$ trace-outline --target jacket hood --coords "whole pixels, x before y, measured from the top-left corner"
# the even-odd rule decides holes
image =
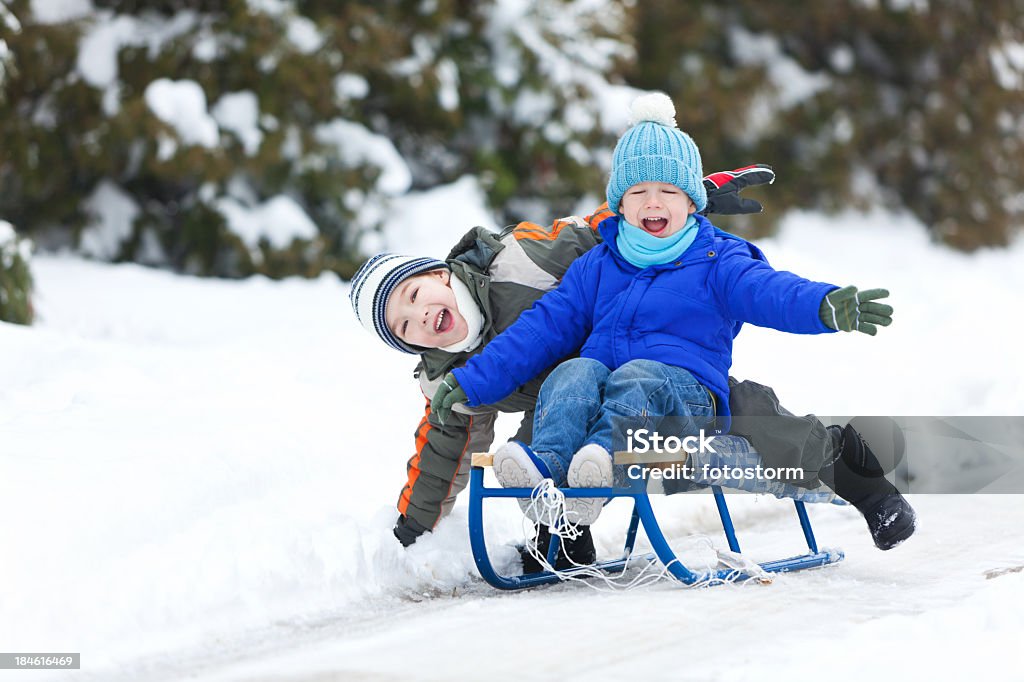
[[[469,229],[447,255],[446,262],[455,260],[469,265],[479,272],[487,272],[494,258],[504,247],[499,238],[499,234],[480,226]]]

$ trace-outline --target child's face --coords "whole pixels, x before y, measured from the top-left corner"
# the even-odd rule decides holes
[[[439,269],[413,276],[401,282],[389,298],[385,311],[385,321],[396,336],[407,344],[427,348],[444,347],[463,340],[468,334],[468,325],[458,309],[454,293],[449,284],[451,273],[446,269]]]
[[[696,208],[689,196],[676,186],[660,182],[643,182],[628,188],[621,201],[620,208],[622,214],[629,223],[643,229],[651,235],[662,238],[668,237],[680,231],[685,224],[689,215],[695,212]]]

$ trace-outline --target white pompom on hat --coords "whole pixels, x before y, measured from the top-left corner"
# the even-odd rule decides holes
[[[646,121],[657,123],[675,129],[677,125],[675,118],[676,110],[671,100],[665,93],[654,92],[639,96],[631,104],[630,110],[629,125],[633,126]]]
[[[622,197],[629,188],[642,182],[664,182],[678,187],[692,199],[698,212],[707,207],[707,194],[703,182],[702,162],[698,147],[689,135],[678,129],[675,119],[676,110],[670,98],[665,93],[655,92],[636,97],[630,108],[631,128],[620,138],[613,153],[612,167],[607,190],[608,208],[618,213]]]

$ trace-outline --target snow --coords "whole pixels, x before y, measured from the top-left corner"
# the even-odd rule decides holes
[[[855,53],[849,45],[843,44],[839,44],[829,52],[829,61],[832,68],[839,73],[846,74],[851,71],[856,61]]]
[[[411,170],[387,137],[372,132],[360,124],[342,119],[336,119],[328,123],[318,126],[315,131],[315,137],[322,144],[333,146],[342,162],[353,167],[362,164],[376,165],[381,171],[377,184],[378,189],[385,194],[396,196],[405,193],[412,184]]]
[[[8,73],[10,72],[13,61],[13,53],[9,48],[5,40],[0,39],[0,87],[4,86]]]
[[[260,259],[259,242],[265,239],[272,249],[279,250],[287,249],[296,240],[314,240],[319,233],[316,226],[297,202],[289,196],[279,195],[251,208],[231,197],[223,197],[216,202],[217,208],[225,217],[230,231],[240,237],[249,249],[253,258]]]
[[[396,60],[389,65],[389,71],[396,76],[408,78],[411,84],[416,88],[422,81],[421,73],[437,58],[435,44],[425,35],[417,34],[411,39],[412,53],[408,58]]]
[[[266,14],[270,16],[281,16],[294,7],[292,3],[284,0],[247,0],[246,4],[252,12],[258,12]]]
[[[77,20],[90,15],[94,10],[90,0],[32,0],[30,4],[33,21],[40,24],[54,24]]]
[[[523,88],[513,102],[512,112],[516,120],[538,127],[553,120],[556,104],[552,93],[528,88]]]
[[[79,247],[83,254],[103,260],[111,260],[118,256],[125,242],[132,236],[133,223],[140,213],[139,207],[131,197],[114,183],[108,180],[102,180],[84,203],[85,210],[91,217],[89,222],[82,232],[79,241]]]
[[[319,32],[314,22],[305,16],[293,16],[288,19],[286,30],[286,36],[288,40],[300,53],[307,54],[315,53],[323,46],[324,38]]]
[[[778,119],[778,112],[793,108],[827,88],[831,82],[829,76],[821,72],[808,72],[794,59],[785,54],[777,37],[769,34],[756,34],[738,26],[729,27],[728,34],[732,56],[739,64],[762,66],[773,89],[772,93],[761,93],[756,95],[747,107],[746,120],[742,135],[745,141],[752,143],[772,127]],[[852,55],[841,48],[831,54],[831,58],[841,72],[847,67]],[[846,131],[839,131],[838,135],[843,136]]]
[[[423,403],[410,377],[414,359],[389,352],[358,327],[347,307],[347,286],[328,276],[312,281],[205,281],[129,265],[104,265],[66,257],[35,258],[37,324],[32,329],[0,324],[0,415],[0,544],[9,549],[0,576],[11,588],[0,602],[0,638],[8,651],[83,651],[82,680],[409,677],[430,679],[674,677],[759,680],[773,675],[951,679],[982,675],[1005,679],[1024,628],[1024,557],[1018,531],[1024,515],[1018,495],[915,496],[922,529],[906,546],[885,554],[875,551],[856,512],[827,506],[811,509],[820,541],[846,550],[848,560],[831,569],[779,577],[773,586],[690,591],[668,583],[625,594],[600,594],[578,585],[500,595],[479,580],[467,545],[465,499],[433,533],[405,551],[391,537],[394,505]],[[748,327],[737,344],[734,373],[776,386],[786,405],[799,413],[1022,414],[1018,320],[1024,246],[967,256],[930,244],[920,226],[903,216],[851,213],[827,220],[816,214],[792,214],[778,237],[761,242],[775,265],[817,278],[892,289],[897,322],[878,336],[799,337]],[[584,50],[566,51],[593,15],[614,29],[621,11],[590,0],[565,3],[500,0],[486,27],[496,54],[494,99],[507,102],[510,117],[558,140],[590,129],[594,115],[605,132],[622,133],[635,89],[604,82],[623,45],[591,35]],[[477,178],[469,176],[427,192],[408,193],[412,173],[390,140],[355,122],[338,120],[314,130],[345,164],[380,167],[377,189],[390,203],[353,189],[343,199],[368,224],[376,211],[385,224],[362,248],[441,256],[474,224],[496,229]],[[147,88],[146,104],[188,144],[216,146],[222,128],[254,154],[262,141],[258,103],[251,91],[223,94],[210,109],[198,83],[162,80]],[[169,22],[122,17],[102,9],[81,44],[77,67],[87,83],[101,89],[108,114],[119,107],[117,51],[125,45],[156,45],[197,27],[187,12]],[[215,203],[256,258],[261,239],[278,250],[318,233],[297,202],[283,195],[262,203],[235,185]],[[787,505],[762,497],[731,501],[744,549],[758,559],[790,554],[799,548],[795,519]],[[87,205],[95,217],[82,233],[83,253],[111,259],[129,235],[138,209],[112,181],[102,182]],[[761,106],[794,106],[828,82],[780,55],[778,44],[741,34],[739,57],[765,62],[779,97]],[[655,500],[667,534],[693,562],[692,534],[722,540],[713,506],[705,497]],[[441,106],[458,107],[459,72],[427,37],[417,36],[413,56],[397,67],[412,80],[434,64]],[[500,570],[516,570],[510,543],[523,537],[516,505],[495,504],[486,525]],[[628,511],[616,502],[594,530],[599,551],[608,556],[619,546]],[[55,23],[95,12],[86,0],[33,1],[35,19]],[[319,49],[323,39],[306,19],[286,16],[284,37],[303,53]],[[1018,45],[989,55],[1003,87],[1020,87]],[[366,98],[370,84],[357,73],[338,73],[332,88],[341,102]],[[525,59],[568,100],[519,87]],[[249,7],[278,17],[294,14],[294,2],[251,0]],[[202,27],[193,55],[209,61],[219,40]],[[580,164],[608,156],[570,142]],[[299,130],[288,127],[289,156],[302,154]],[[180,141],[164,135],[159,158],[173,156]],[[850,67],[849,48],[830,55],[837,70]],[[517,426],[509,417],[499,424],[503,438]]]
[[[218,38],[210,30],[208,26],[204,26],[199,29],[198,35],[195,40],[192,52],[192,56],[200,62],[211,63],[217,58],[220,50],[220,44]]]
[[[370,234],[365,236],[362,245],[364,253],[368,255],[383,251],[412,255],[422,255],[443,259],[466,231],[475,226],[483,226],[493,230],[498,227],[490,213],[485,209],[485,193],[478,180],[472,176],[465,176],[453,183],[420,193],[413,192],[393,201],[391,210],[382,229],[382,237]]]
[[[147,45],[150,57],[157,54],[165,43],[193,30],[198,20],[195,11],[179,11],[171,19],[155,14],[139,18],[126,15],[117,15],[104,9],[93,14],[91,23],[80,40],[76,65],[86,83],[104,91],[103,106],[106,116],[114,116],[119,109],[118,53],[122,47],[130,45]]]
[[[0,20],[8,32],[17,33],[21,31],[21,24],[17,17],[10,11],[6,4],[0,3]],[[6,44],[0,41],[0,42],[6,49]]]
[[[1024,89],[1024,43],[1008,41],[997,47],[990,48],[989,58],[997,83],[1003,88],[1009,90],[1017,90]]]
[[[156,116],[175,130],[180,140],[187,145],[198,145],[210,148],[216,147],[219,141],[219,133],[216,121],[208,113],[205,94],[199,84],[191,80],[173,80],[161,78],[153,81],[146,87],[144,97],[147,105]],[[163,160],[168,159],[171,152],[166,151],[159,156]]]
[[[346,101],[352,99],[363,99],[369,94],[369,85],[364,77],[356,74],[348,73],[342,73],[335,77],[333,81],[334,91],[338,99],[342,101]]]
[[[395,504],[424,402],[410,376],[416,359],[387,350],[359,327],[349,310],[347,285],[328,275],[312,280],[205,280],[132,265],[110,265],[67,256],[34,256],[36,325],[0,327],[0,545],[8,550],[1,564],[0,641],[5,651],[82,651],[85,669],[72,677],[39,672],[32,679],[199,680],[406,678],[429,679],[760,679],[778,677],[949,679],[1021,676],[1015,654],[1024,631],[1023,510],[1019,495],[916,495],[921,529],[907,545],[887,554],[873,549],[860,517],[851,509],[816,505],[811,511],[820,542],[846,550],[847,560],[828,569],[778,577],[771,587],[737,586],[692,592],[670,583],[618,595],[567,585],[512,595],[498,593],[480,581],[467,543],[465,498],[431,535],[405,550],[391,537]],[[779,236],[759,242],[775,266],[815,278],[891,290],[896,322],[874,339],[855,334],[805,338],[747,326],[736,345],[733,374],[772,385],[794,412],[819,414],[1024,415],[1019,292],[1024,291],[1024,242],[968,256],[931,243],[921,225],[901,214],[851,212],[832,217],[796,212],[786,218]],[[593,127],[620,134],[637,89],[605,82],[614,62],[631,48],[598,34],[622,28],[626,8],[599,0],[497,0],[484,28],[495,55],[490,98],[516,122],[568,143],[577,162],[607,164],[611,149],[591,151],[570,137]],[[383,220],[380,232],[363,236],[362,249],[441,256],[473,225],[497,229],[477,177],[468,176],[429,191],[413,193],[410,168],[389,139],[357,122],[337,119],[313,131],[346,165],[379,167],[376,191],[347,190],[343,198],[361,225]],[[50,24],[91,18],[79,46],[76,68],[85,82],[101,91],[108,116],[121,106],[117,53],[127,45],[146,46],[153,55],[168,41],[197,31],[193,57],[209,62],[223,46],[193,11],[125,17],[86,0],[30,0],[33,21]],[[210,109],[198,82],[160,79],[146,88],[146,105],[178,134],[159,136],[159,159],[169,159],[181,144],[217,147],[223,129],[253,155],[277,119],[261,115],[254,92],[222,93]],[[316,227],[296,200],[282,194],[262,203],[239,176],[222,191],[207,183],[199,198],[215,204],[256,259],[262,241],[279,250],[318,236]],[[778,93],[751,106],[751,131],[828,86],[826,75],[806,72],[771,38],[740,31],[732,35],[735,58],[764,66]],[[729,501],[746,551],[759,560],[801,549],[792,508],[773,499],[744,497]],[[82,253],[103,260],[117,256],[140,209],[112,180],[103,180],[83,207],[93,216],[80,235]],[[655,500],[665,531],[689,563],[704,560],[694,540],[723,541],[714,506],[706,496]],[[393,68],[413,85],[433,66],[442,108],[458,109],[460,74],[434,38],[416,35],[411,56]],[[303,54],[321,49],[325,37],[287,0],[248,0],[248,9],[280,19],[286,41]],[[512,544],[524,534],[516,505],[494,503],[486,528],[499,570],[516,571]],[[999,86],[1021,89],[1024,47],[1010,39],[987,55]],[[620,547],[628,510],[616,502],[594,528],[598,551],[609,556]],[[369,96],[369,81],[338,66],[332,92],[343,104]],[[30,242],[0,220],[0,254],[29,256]],[[853,68],[854,53],[843,45],[828,56],[839,72]],[[288,125],[286,159],[303,155],[300,129]],[[927,0],[887,0],[897,11],[928,11]],[[159,262],[159,241],[145,232],[140,249]],[[499,441],[515,431],[517,416],[499,422]],[[551,92],[521,87],[525,77],[543,79]],[[836,135],[853,135],[849,120],[837,119]],[[433,0],[417,7],[424,17],[437,9]],[[941,461],[933,475],[957,470]],[[704,65],[687,58],[696,78]],[[260,62],[273,69],[277,53]]]
[[[112,84],[118,77],[117,53],[122,45],[133,37],[136,23],[130,16],[120,16],[110,21],[97,21],[91,30],[86,33],[81,40],[78,58],[78,69],[86,82],[97,88],[104,88]]]
[[[458,90],[459,80],[459,76],[457,67],[454,61],[448,58],[444,58],[438,62],[437,73],[440,84],[438,92],[438,100],[443,109],[447,111],[454,111],[458,109],[460,102]]]
[[[831,679],[889,678],[963,679],[967,674],[1006,679],[1024,624],[1024,557],[1018,538],[1024,514],[1019,495],[914,495],[921,529],[906,545],[885,554],[874,549],[859,514],[849,508],[815,505],[811,510],[820,543],[845,549],[847,560],[827,569],[780,576],[772,586],[736,586],[693,591],[669,583],[614,595],[572,585],[501,595],[478,579],[468,547],[465,500],[429,535],[406,551],[391,536],[395,500],[424,403],[410,375],[415,359],[393,353],[360,328],[348,308],[347,285],[328,275],[315,280],[206,280],[128,265],[109,265],[50,255],[33,258],[39,323],[29,328],[0,323],[0,357],[19,359],[4,366],[0,406],[0,545],[14,549],[0,565],[2,583],[19,586],[0,601],[0,639],[10,651],[75,650],[83,653],[82,680],[163,680],[342,679],[407,675],[414,660],[418,679],[507,679],[581,677],[597,679],[663,678],[685,666],[687,678],[723,680],[828,674]],[[1016,349],[1022,322],[1002,312],[1017,309],[1024,284],[1024,243],[967,256],[930,243],[919,225],[902,215],[849,213],[836,218],[794,213],[778,237],[760,242],[775,266],[810,276],[892,289],[896,322],[874,339],[856,334],[804,337],[746,327],[737,341],[735,374],[773,384],[787,406],[801,414],[1024,414],[1023,359]],[[401,251],[442,255],[468,227],[488,222],[476,179],[468,177],[441,189],[402,198],[381,237]],[[792,508],[771,498],[730,499],[743,549],[757,559],[798,552],[800,536]],[[724,546],[713,503],[706,496],[654,500],[668,537],[682,547],[704,534]],[[496,502],[488,511],[487,532],[500,570],[516,570],[510,544],[524,533],[515,503]],[[598,551],[609,556],[621,542],[629,510],[615,502],[594,528]],[[499,438],[508,437],[519,421],[513,416],[499,420]],[[68,679],[40,672],[33,679]]]
[[[242,143],[247,155],[254,155],[258,150],[263,138],[263,132],[258,128],[259,114],[259,105],[256,95],[250,91],[241,91],[222,95],[213,108],[211,112],[218,125],[223,129],[233,133]]]
[[[908,11],[918,13],[925,13],[929,11],[929,0],[889,0],[888,6],[895,11]]]
[[[772,354],[816,356],[821,350],[821,338],[786,335],[747,325],[735,347],[733,374],[767,379],[761,383],[786,386],[786,400],[797,413],[846,414],[841,405],[848,402],[848,386],[878,380],[887,388],[865,393],[877,414],[982,415],[1024,414],[1024,387],[1006,380],[1005,372],[1019,369],[1018,341],[1024,331],[1024,323],[995,311],[1017,309],[1024,286],[1024,242],[1018,241],[1012,249],[983,249],[970,259],[947,247],[933,245],[917,221],[906,215],[844,213],[824,221],[818,214],[794,212],[785,219],[779,236],[761,243],[773,267],[797,272],[805,277],[866,288],[889,288],[895,312],[893,326],[873,338],[858,334],[840,334],[828,340],[829,358],[856,358],[856,362],[833,362],[828,369],[828,384],[836,390],[820,391],[820,374],[793,375],[791,365],[763,361]],[[884,383],[888,376],[914,377],[911,381]],[[796,243],[789,235],[799,235],[806,245]],[[964,358],[986,358],[980,362],[962,362]]]
[[[551,119],[546,114],[555,104],[548,95],[523,86],[523,63],[536,63],[537,76],[571,102],[575,101],[582,107],[573,115],[579,118],[578,111],[599,112],[603,131],[618,135],[628,127],[628,105],[641,91],[630,87],[608,83],[606,74],[612,71],[616,60],[629,57],[633,49],[621,42],[597,36],[601,29],[617,32],[625,20],[622,8],[608,3],[585,0],[528,3],[523,0],[499,0],[488,15],[485,30],[492,53],[492,70],[497,84],[502,90],[489,93],[495,103],[511,97],[510,110],[515,123],[538,127]],[[587,50],[566,50],[565,46],[578,43],[580,35],[588,35]],[[495,110],[505,107],[495,104]]]
[[[0,219],[0,269],[7,269],[12,266],[16,258],[20,258],[24,263],[30,263],[32,258],[33,242],[26,238],[19,238],[13,226],[10,222]],[[7,295],[0,286],[0,297]]]
[[[763,65],[767,71],[768,76],[776,90],[776,97],[779,108],[788,109],[805,100],[827,87],[830,83],[828,76],[822,73],[812,73],[805,70],[792,58],[785,55],[777,38],[767,34],[756,34],[739,27],[732,27],[729,32],[732,53],[739,63],[746,64]]]
[[[0,247],[6,247],[10,244],[14,243],[16,239],[16,234],[12,224],[4,220],[0,220]]]

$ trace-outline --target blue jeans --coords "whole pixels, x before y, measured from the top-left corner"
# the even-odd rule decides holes
[[[712,422],[714,413],[708,391],[687,370],[649,360],[633,360],[612,371],[595,359],[577,358],[560,364],[543,383],[536,406],[532,450],[547,466],[556,484],[564,486],[571,457],[584,445],[595,442],[610,453],[625,448],[625,427],[656,430],[661,417],[672,416],[673,436],[695,435]]]

